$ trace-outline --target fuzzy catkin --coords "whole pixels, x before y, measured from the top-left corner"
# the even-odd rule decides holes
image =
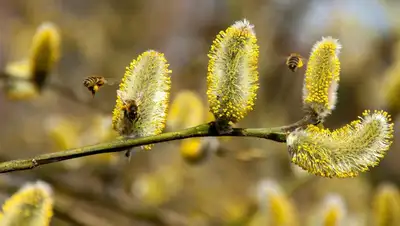
[[[246,116],[248,112],[253,109],[255,99],[258,88],[258,48],[256,36],[254,31],[254,27],[245,19],[235,23],[226,30],[219,33],[214,41],[209,54],[208,74],[207,78],[208,86],[207,95],[210,106],[210,110],[214,115],[217,120],[235,123]]]
[[[303,89],[303,105],[306,111],[316,114],[319,120],[323,120],[326,116],[330,115],[336,104],[337,100],[337,93],[340,70],[340,62],[338,58],[341,46],[339,42],[331,37],[323,37],[322,40],[317,42],[313,47],[307,65]]]
[[[356,176],[361,172],[367,171],[371,167],[376,166],[384,156],[392,143],[393,133],[393,124],[389,115],[383,111],[376,111],[372,113],[369,111],[365,111],[362,118],[356,120],[341,128],[333,131],[326,129],[322,129],[313,125],[308,126],[305,130],[298,129],[288,135],[287,142],[291,161],[309,172],[319,176],[330,177],[352,177]]]
[[[171,85],[170,78],[171,69],[169,71],[167,62],[163,54],[153,50],[149,50],[140,55],[136,60],[133,60],[127,68],[119,88],[115,107],[113,112],[112,123],[113,127],[121,136],[140,137],[159,134],[164,130],[167,115],[169,99],[170,85]],[[123,109],[124,103],[133,99],[138,107],[137,113],[138,117],[137,120],[132,120],[126,117]],[[150,146],[145,147],[150,148]]]
[[[49,74],[60,57],[60,35],[57,27],[53,23],[49,22],[45,22],[39,26],[36,33],[33,38],[30,56],[29,58],[30,62],[31,72],[35,83],[39,91],[41,91],[46,81]]]
[[[3,211],[0,217],[0,225],[5,226],[18,226],[22,225],[27,226],[46,226],[50,225],[51,218],[53,214],[53,202],[52,191],[51,187],[47,184],[41,181],[34,183],[29,183],[22,187],[21,189],[5,202],[2,209]]]

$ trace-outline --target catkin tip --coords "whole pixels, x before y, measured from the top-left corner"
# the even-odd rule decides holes
[[[291,161],[309,172],[319,176],[330,177],[352,177],[357,176],[360,172],[364,172],[377,165],[384,156],[392,143],[393,135],[393,125],[389,113],[382,111],[365,111],[360,119],[352,122],[343,127],[333,131],[312,125],[308,126],[305,130],[299,129],[289,134],[287,138],[287,144]]]

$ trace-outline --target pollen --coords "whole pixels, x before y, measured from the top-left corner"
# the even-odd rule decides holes
[[[237,122],[246,116],[248,112],[253,109],[257,91],[259,87],[258,82],[258,56],[259,52],[253,24],[252,26],[246,19],[235,23],[226,30],[219,33],[215,39],[208,55],[209,59],[207,80],[208,86],[207,94],[210,107],[210,111],[217,119],[229,122]]]
[[[287,144],[289,148],[289,153],[292,162],[311,173],[325,177],[356,177],[360,172],[364,172],[379,164],[380,160],[384,157],[392,143],[393,135],[393,125],[389,114],[383,111],[365,111],[359,119],[348,124],[341,128],[331,131],[328,129],[323,129],[313,125],[310,125],[304,130],[299,129],[289,134],[287,140]]]

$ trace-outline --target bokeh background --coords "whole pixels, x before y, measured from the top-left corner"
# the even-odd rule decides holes
[[[237,127],[274,127],[293,123],[303,116],[301,99],[304,67],[293,73],[285,65],[286,57],[294,51],[307,57],[313,44],[324,36],[332,36],[339,39],[343,47],[340,57],[342,68],[337,107],[324,126],[335,129],[357,118],[364,109],[388,109],[388,103],[383,94],[389,75],[399,73],[400,55],[400,3],[395,0],[350,0],[346,1],[292,0],[168,0],[122,0],[118,1],[106,0],[0,0],[0,69],[4,69],[8,63],[27,57],[35,30],[42,22],[51,21],[60,29],[62,41],[61,59],[51,76],[48,88],[37,98],[18,101],[10,100],[4,92],[0,93],[0,160],[4,161],[103,142],[114,138],[110,116],[115,103],[117,85],[104,86],[94,99],[81,83],[86,76],[98,75],[119,81],[122,77],[126,66],[142,52],[152,49],[165,53],[172,72],[171,103],[180,95],[195,101],[176,103],[175,119],[171,118],[165,131],[177,130],[207,121],[206,78],[209,48],[218,32],[225,29],[236,21],[245,18],[254,24],[260,48],[259,69],[261,83],[255,109]],[[268,225],[257,218],[272,218],[278,213],[285,223],[271,225],[315,225],[326,196],[340,197],[345,207],[346,225],[373,225],[374,200],[381,185],[400,185],[400,134],[396,134],[396,140],[379,166],[353,179],[328,179],[310,175],[290,163],[285,144],[253,138],[200,140],[212,145],[198,149],[199,140],[190,142],[177,141],[156,145],[150,152],[135,152],[129,162],[122,153],[106,154],[47,165],[37,169],[0,175],[0,198],[2,202],[26,182],[40,180],[48,182],[54,188],[55,200],[53,225],[139,225]],[[286,206],[263,205],[279,190],[284,198],[278,202],[291,202],[295,211]],[[395,120],[399,109],[389,109]],[[175,122],[177,118],[187,118],[186,122]],[[396,133],[400,124],[397,119]]]

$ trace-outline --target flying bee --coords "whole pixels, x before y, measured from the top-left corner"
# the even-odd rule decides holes
[[[111,79],[106,79],[105,77],[99,76],[91,76],[84,79],[83,84],[92,94],[93,97],[100,88],[106,84],[111,85],[112,85],[116,82]]]
[[[294,72],[299,68],[303,67],[304,65],[305,58],[303,58],[300,54],[294,53],[292,53],[287,57],[286,64],[291,71]]]

